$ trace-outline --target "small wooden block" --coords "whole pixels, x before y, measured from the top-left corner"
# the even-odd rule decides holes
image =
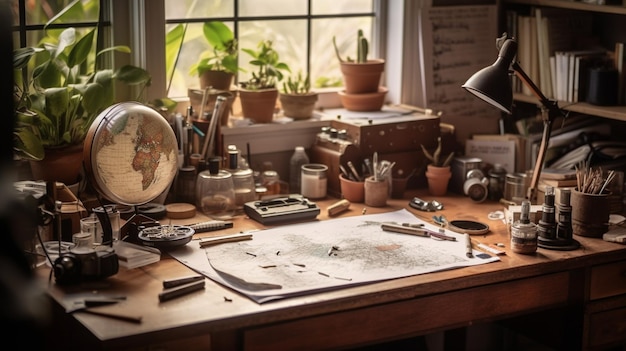
[[[182,219],[191,218],[195,216],[196,212],[196,208],[194,205],[186,203],[172,203],[166,205],[167,216],[172,219]]]

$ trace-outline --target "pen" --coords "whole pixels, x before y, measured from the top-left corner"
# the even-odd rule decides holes
[[[430,236],[429,232],[423,229],[401,225],[394,224],[388,223],[384,223],[380,225],[382,230],[387,231],[399,233],[419,236],[424,237],[428,237]]]
[[[233,227],[233,222],[216,220],[209,221],[193,224],[188,226],[195,230],[196,233],[199,233],[211,231],[215,231],[219,230]]]
[[[174,287],[197,281],[204,280],[204,276],[200,275],[192,275],[190,276],[167,280],[163,280],[163,288],[166,288],[165,289]]]
[[[230,242],[233,242],[252,239],[252,234],[246,233],[241,233],[237,234],[229,235],[217,237],[205,238],[201,239],[199,244],[201,248],[202,247],[213,245]]]
[[[470,235],[466,233],[465,235],[464,233],[465,238],[466,250],[466,256],[469,258],[473,258],[473,253],[471,239]]]
[[[433,237],[443,240],[454,241],[456,241],[456,238],[452,236],[450,236],[440,232],[439,233],[433,232],[429,232],[430,236]]]
[[[361,178],[359,174],[355,168],[352,162],[350,161],[348,161],[347,164],[350,170],[353,174],[356,180],[357,181],[361,181]]]
[[[205,280],[193,282],[183,285],[165,290],[158,295],[160,303],[161,302],[167,301],[175,298],[204,288],[205,284]]]

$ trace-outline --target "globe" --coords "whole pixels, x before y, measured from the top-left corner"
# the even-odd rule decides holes
[[[177,173],[178,165],[178,144],[173,130],[166,119],[154,109],[136,102],[121,102],[102,111],[91,125],[84,143],[84,158],[86,173],[94,189],[104,197],[113,202],[130,206],[145,204],[155,199],[170,187]]]

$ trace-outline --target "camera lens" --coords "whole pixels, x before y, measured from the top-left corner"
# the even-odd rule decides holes
[[[483,202],[487,198],[488,192],[487,186],[478,179],[477,178],[473,178],[467,181],[466,180],[465,193],[475,202]]]

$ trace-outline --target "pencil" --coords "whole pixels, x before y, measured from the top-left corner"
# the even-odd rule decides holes
[[[466,233],[465,235],[464,233],[465,238],[466,250],[466,256],[469,258],[473,258],[473,252],[471,239],[470,235]]]

